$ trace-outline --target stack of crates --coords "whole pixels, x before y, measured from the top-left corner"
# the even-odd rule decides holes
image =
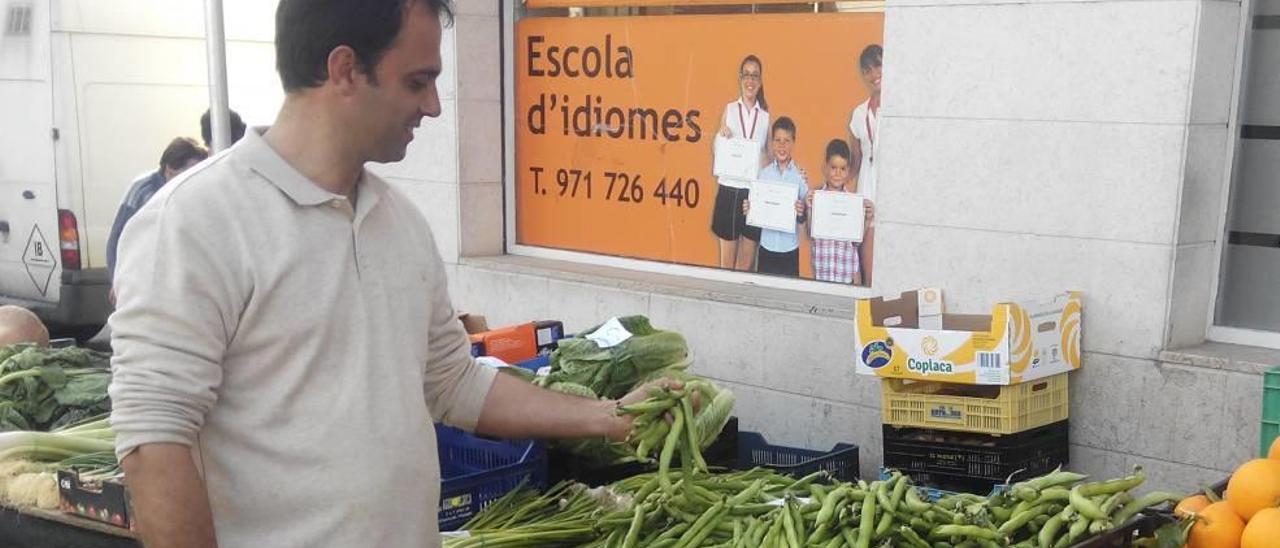
[[[943,490],[987,494],[998,485],[1047,473],[1069,461],[1069,372],[1079,368],[1080,294],[1071,292],[1044,303],[997,303],[990,315],[943,315],[941,293],[935,288],[905,293],[897,300],[859,299],[855,324],[858,349],[858,373],[880,377],[882,401],[883,467],[903,471],[919,484]]]

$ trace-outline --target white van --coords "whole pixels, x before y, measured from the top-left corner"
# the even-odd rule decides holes
[[[0,123],[0,304],[18,304],[33,309],[48,323],[87,337],[101,327],[110,311],[105,246],[119,204],[133,179],[157,168],[162,149],[176,136],[200,137],[199,118],[208,106],[203,0],[131,0],[123,3],[98,0],[0,0]],[[251,125],[272,120],[282,98],[272,47],[275,1],[224,0],[230,104]]]

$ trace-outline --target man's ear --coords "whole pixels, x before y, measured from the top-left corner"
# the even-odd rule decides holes
[[[328,78],[327,83],[333,85],[343,96],[349,94],[354,90],[356,82],[367,77],[361,72],[356,54],[350,46],[340,45],[332,50],[327,59]]]

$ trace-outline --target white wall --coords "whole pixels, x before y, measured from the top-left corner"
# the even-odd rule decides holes
[[[1188,488],[1217,479],[1256,449],[1260,382],[1256,369],[1161,361],[1161,350],[1204,340],[1228,148],[1227,124],[1233,83],[1241,4],[1222,0],[1073,1],[889,0],[886,21],[885,93],[876,290],[885,295],[919,286],[943,287],[950,311],[981,312],[998,299],[1046,296],[1070,288],[1086,292],[1085,366],[1072,379],[1072,466],[1095,474],[1118,475],[1135,463],[1145,463],[1159,487]],[[494,325],[554,317],[579,330],[612,315],[640,313],[688,337],[698,357],[696,371],[733,386],[740,394],[737,412],[743,428],[762,431],[774,442],[826,449],[839,440],[860,443],[864,473],[874,473],[880,461],[879,383],[852,373],[850,299],[520,258],[477,259],[499,252],[501,223],[493,203],[502,151],[492,118],[499,81],[493,67],[500,54],[494,30],[497,2],[472,2],[451,35],[459,72],[455,125],[433,132],[419,145],[452,163],[458,183],[423,178],[412,187],[453,267],[453,289],[459,309],[486,314]]]

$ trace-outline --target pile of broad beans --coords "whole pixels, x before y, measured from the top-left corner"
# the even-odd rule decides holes
[[[628,478],[603,489],[588,489],[580,484],[562,483],[542,495],[522,488],[495,502],[464,527],[466,534],[446,540],[448,548],[554,546],[600,548],[808,548],[908,547],[912,548],[1069,547],[1123,525],[1143,510],[1179,500],[1177,495],[1159,492],[1136,496],[1131,493],[1146,480],[1140,467],[1130,477],[1091,483],[1082,475],[1062,470],[1015,484],[988,497],[959,493],[928,502],[908,476],[896,473],[882,481],[839,482],[820,471],[798,479],[760,468],[734,472],[711,473],[700,455],[698,432],[690,399],[696,385],[684,390],[654,390],[647,400],[620,410],[637,417],[630,440],[639,458],[657,457],[658,471]],[[681,467],[671,465],[678,455]]]
[[[448,540],[449,548],[551,546],[606,548],[775,547],[865,548],[886,546],[919,548],[1006,547],[1069,547],[1124,524],[1141,511],[1177,499],[1169,493],[1153,493],[1135,497],[1129,493],[1144,480],[1140,470],[1128,478],[1084,484],[1085,477],[1069,472],[1056,472],[1015,485],[989,498],[966,494],[952,495],[933,502],[926,501],[908,477],[896,474],[884,481],[847,483],[830,481],[823,472],[796,479],[763,469],[723,473],[704,473],[695,469],[641,474],[596,491],[577,484],[561,484],[541,496],[526,490],[514,493],[491,506],[465,527],[470,538]]]

